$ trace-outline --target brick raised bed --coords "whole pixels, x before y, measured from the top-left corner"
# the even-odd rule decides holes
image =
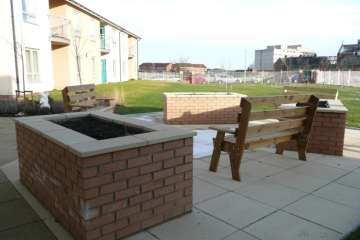
[[[51,118],[64,118],[74,116],[67,114],[41,118],[22,118],[16,119],[17,140],[21,180],[42,203],[76,239],[92,239],[96,238],[115,239],[124,237],[185,213],[192,211],[192,196],[193,182],[192,178],[193,140],[194,132],[134,119],[123,118],[109,113],[91,113],[90,115],[132,126],[143,124],[142,128],[152,132],[126,137],[98,141],[67,129],[48,121]]]
[[[322,154],[331,155],[343,156],[343,151],[345,132],[345,127],[347,110],[339,100],[327,100],[329,103],[331,108],[328,109],[324,108],[318,108],[313,126],[311,133],[310,138],[307,149],[307,152],[314,153]],[[297,150],[296,141],[294,140],[286,143],[286,150]]]
[[[206,93],[197,92],[193,93],[164,93],[164,121],[168,124],[178,125],[185,124],[237,124],[237,114],[240,110],[240,103],[241,97],[247,97],[245,95],[234,93]]]

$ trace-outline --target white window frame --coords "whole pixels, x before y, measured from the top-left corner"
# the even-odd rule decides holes
[[[92,18],[90,18],[90,39],[93,41],[95,41],[95,20]]]
[[[22,3],[22,9],[23,21],[26,22],[32,23],[36,23],[36,8],[35,1],[33,0],[22,0],[21,5]]]
[[[113,77],[117,77],[117,62],[115,58],[113,61]]]
[[[35,83],[40,82],[39,60],[39,51],[36,49],[25,49],[25,55],[26,69],[27,79],[28,83]],[[37,64],[34,63],[36,62]]]
[[[113,28],[112,31],[112,40],[113,44],[116,44],[117,43],[116,34],[116,29]]]
[[[92,56],[91,59],[91,63],[92,77],[94,80],[96,77],[96,57]]]
[[[81,33],[80,22],[80,12],[76,10],[74,10],[74,32],[75,36],[80,37]]]

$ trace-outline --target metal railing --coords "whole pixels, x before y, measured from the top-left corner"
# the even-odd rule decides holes
[[[69,35],[70,25],[71,21],[62,17],[54,15],[48,15],[49,21],[49,28],[50,26],[49,35],[51,37],[58,37],[62,38],[69,39]]]
[[[102,34],[100,34],[100,49],[105,50],[110,50],[111,43],[112,39],[111,41],[111,36],[106,35]]]
[[[129,46],[128,56],[130,57],[134,57],[135,53],[136,53],[135,48],[135,46],[131,46],[130,48]]]

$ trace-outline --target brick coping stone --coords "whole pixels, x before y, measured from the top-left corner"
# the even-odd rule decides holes
[[[106,112],[86,112],[19,118],[15,119],[21,181],[71,234],[76,239],[119,239],[186,213],[192,211],[193,171],[193,138],[196,132],[156,123],[139,120]],[[50,121],[69,118],[90,116],[144,129],[147,133],[99,141],[65,128]]]

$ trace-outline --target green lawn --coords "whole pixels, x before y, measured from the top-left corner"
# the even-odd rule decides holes
[[[124,102],[123,106],[116,108],[116,114],[127,114],[163,111],[163,92],[221,92],[230,91],[230,89],[226,90],[225,86],[217,84],[199,84],[193,85],[168,82],[156,81],[137,80],[118,83],[101,84],[96,86],[96,92],[99,97],[112,97],[118,100],[116,102]],[[329,85],[325,85],[326,88],[337,88],[339,92],[339,96],[338,97],[349,111],[347,117],[346,126],[360,128],[360,88],[352,87],[346,87]],[[283,85],[279,85],[273,86],[269,84],[232,84],[232,92],[244,94],[251,96],[280,95],[282,94]],[[50,96],[57,100],[62,100],[61,91],[55,90],[50,92]],[[310,87],[323,87],[323,85],[315,85],[315,84]]]

